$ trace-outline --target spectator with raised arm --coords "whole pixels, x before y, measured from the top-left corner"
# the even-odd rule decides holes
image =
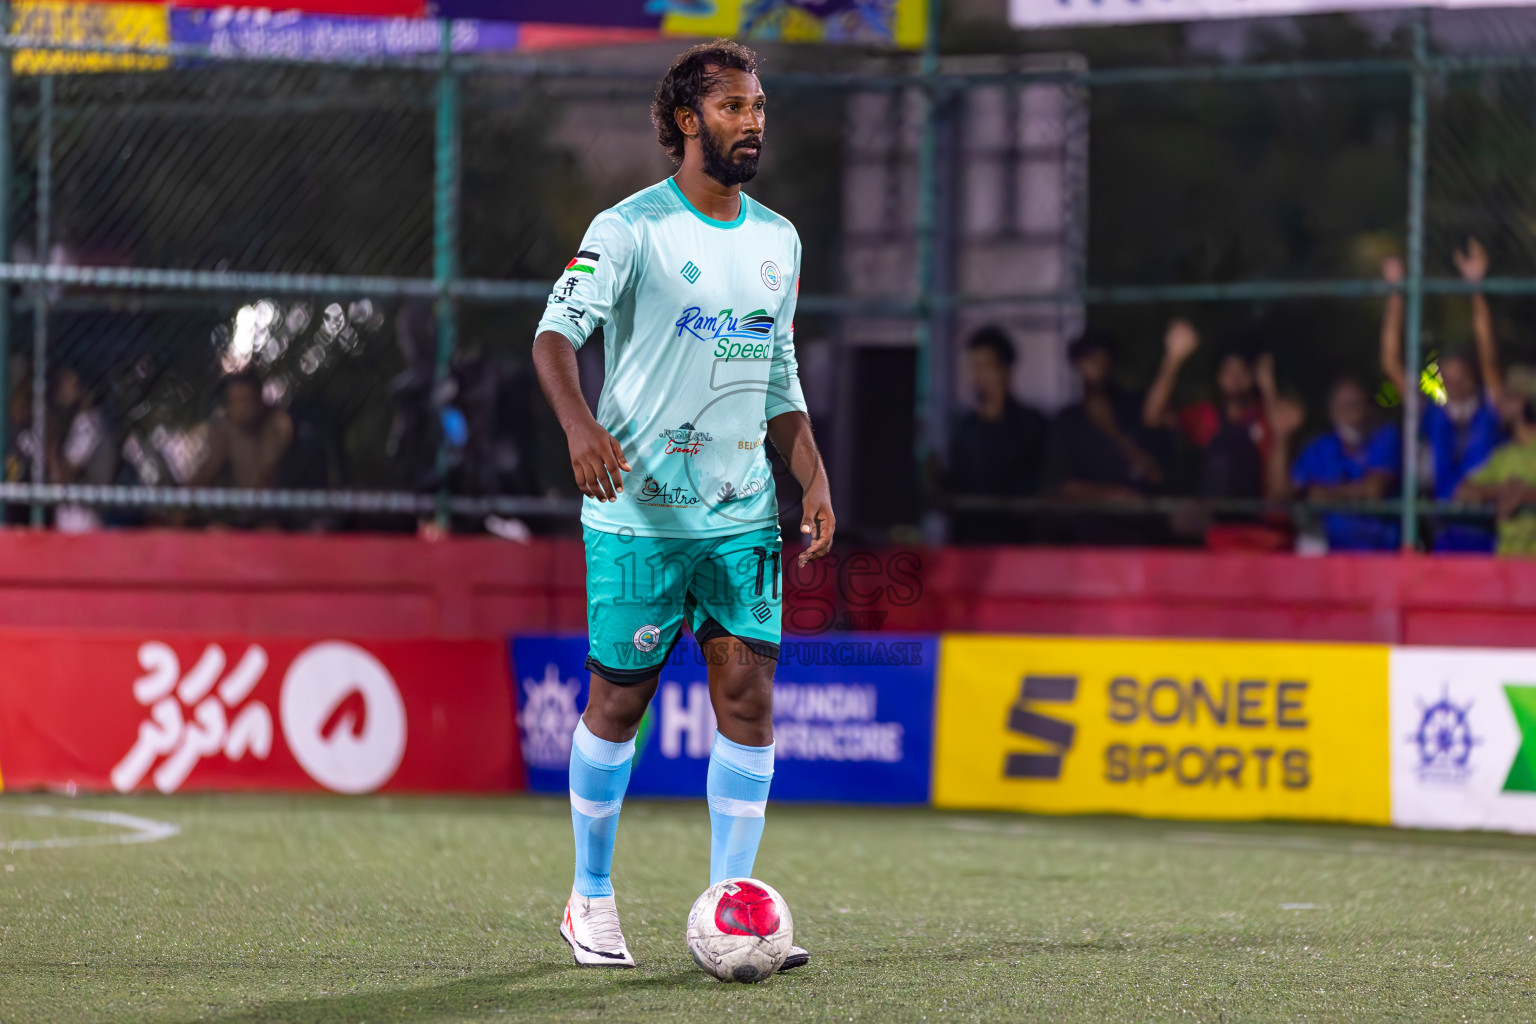
[[[1145,399],[1142,412],[1143,424],[1149,429],[1172,429],[1203,453],[1198,493],[1210,498],[1257,498],[1265,495],[1265,465],[1272,442],[1268,411],[1273,400],[1273,359],[1267,354],[1254,359],[1240,347],[1230,346],[1216,359],[1216,402],[1206,399],[1174,411],[1171,400],[1183,365],[1199,350],[1200,336],[1188,320],[1173,319],[1165,331],[1163,360]]]
[[[1506,436],[1497,407],[1503,393],[1503,379],[1491,317],[1485,296],[1479,290],[1471,296],[1472,329],[1476,352],[1452,351],[1441,354],[1438,362],[1445,400],[1426,402],[1418,426],[1422,445],[1420,465],[1422,486],[1439,501],[1450,501],[1467,474],[1485,461]],[[1381,336],[1382,371],[1403,396],[1419,381],[1410,382],[1404,365],[1403,344],[1404,301],[1401,292],[1394,292],[1387,298]],[[1433,546],[1436,551],[1491,551],[1494,534],[1482,526],[1460,523],[1435,524]],[[1485,278],[1489,264],[1488,252],[1475,237],[1452,255],[1462,279],[1475,285]],[[1392,256],[1383,262],[1383,278],[1394,284],[1404,280],[1402,260]]]
[[[1497,553],[1502,556],[1536,556],[1536,400],[1528,399],[1513,409],[1513,438],[1494,451],[1485,463],[1470,473],[1456,490],[1456,501],[1491,504],[1496,509],[1498,541]]]
[[[969,370],[975,397],[974,405],[957,419],[951,435],[947,484],[953,494],[998,497],[1025,497],[1037,492],[1047,424],[1043,414],[1017,401],[1010,392],[1010,375],[1017,356],[1013,342],[1001,328],[990,326],[978,330],[968,341]],[[1010,513],[959,511],[951,516],[951,539],[959,543],[1004,543],[1028,540],[1030,519]]]

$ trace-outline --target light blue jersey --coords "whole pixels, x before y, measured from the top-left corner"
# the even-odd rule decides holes
[[[596,216],[553,292],[537,331],[558,331],[579,348],[600,325],[604,327],[605,382],[595,418],[619,442],[631,467],[617,502],[584,501],[582,523],[597,531],[663,538],[718,537],[750,531],[777,521],[774,483],[764,449],[767,421],[789,411],[806,411],[793,346],[793,326],[802,251],[793,225],[744,194],[736,221],[716,221],[695,210],[670,177]]]

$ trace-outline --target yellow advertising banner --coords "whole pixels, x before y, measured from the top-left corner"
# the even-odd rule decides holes
[[[941,638],[933,801],[940,807],[1067,813],[1125,813],[1156,817],[1211,819],[1284,818],[1389,823],[1388,647],[1371,645],[1041,638],[950,634]]]
[[[169,8],[164,4],[121,2],[74,2],[70,0],[23,0],[13,5],[13,32],[19,36],[78,45],[145,47],[167,47],[170,42]],[[148,55],[100,53],[78,50],[18,49],[13,58],[13,70],[18,74],[48,74],[163,69],[170,66],[170,57]]]

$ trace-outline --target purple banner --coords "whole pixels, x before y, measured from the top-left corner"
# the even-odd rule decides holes
[[[437,0],[433,5],[436,16],[447,18],[576,25],[658,29],[665,13],[710,13],[715,9],[712,0]]]
[[[328,58],[408,56],[436,53],[439,45],[441,22],[435,19],[342,17],[252,8],[219,8],[211,9],[171,9],[171,39],[178,44],[205,46],[220,55]],[[486,53],[509,52],[518,48],[520,32],[516,24],[460,20],[453,23],[453,50],[457,53]]]

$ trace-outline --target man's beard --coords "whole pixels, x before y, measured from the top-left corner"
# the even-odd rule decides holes
[[[752,149],[741,145],[750,140],[741,140],[734,145],[741,147],[739,158],[733,158],[732,152],[727,150],[723,143],[701,122],[698,128],[705,174],[725,186],[744,184],[753,179],[757,173],[761,149]],[[761,146],[761,135],[749,141]]]

